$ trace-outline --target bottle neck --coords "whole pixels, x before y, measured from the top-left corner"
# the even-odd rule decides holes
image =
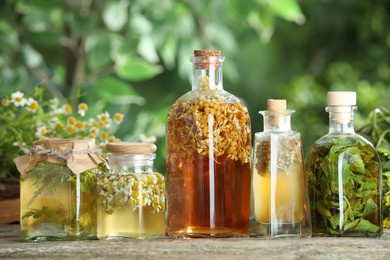
[[[357,107],[355,106],[327,106],[325,111],[329,112],[329,133],[346,133],[350,134],[355,133],[354,128],[354,113],[357,109]]]
[[[107,155],[108,163],[112,173],[119,173],[123,172],[139,174],[146,173],[153,173],[153,163],[155,158],[155,154],[128,154],[110,153]]]
[[[286,110],[288,111],[276,112],[264,111],[260,111],[260,114],[262,114],[264,118],[264,132],[269,132],[273,131],[280,132],[290,132],[291,130],[291,114],[295,111],[291,110]]]
[[[193,56],[192,59],[193,65],[192,88],[193,91],[198,91],[221,90],[223,89],[222,74],[222,63],[225,57],[217,56],[206,57],[198,56]]]

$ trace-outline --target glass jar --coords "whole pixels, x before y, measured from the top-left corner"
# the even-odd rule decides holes
[[[83,239],[96,239],[96,173],[104,166],[104,162],[97,153],[94,139],[76,140],[53,139],[34,142],[30,150],[30,154],[15,158],[16,165],[21,174],[20,195],[20,218],[21,240],[28,241],[66,240]]]
[[[140,239],[165,237],[165,181],[164,176],[159,173],[153,171],[153,164],[156,148],[155,144],[145,143],[115,142],[107,144],[106,149],[110,152],[107,156],[109,166],[109,170],[99,175],[98,180],[98,224],[97,233],[99,239],[110,239],[133,238]]]
[[[311,216],[313,228],[313,235],[322,236],[358,236],[377,237],[382,234],[382,208],[381,167],[379,157],[371,143],[359,135],[355,133],[353,117],[356,106],[356,92],[329,92],[327,97],[328,105],[326,109],[330,117],[329,133],[315,142],[308,154],[306,163],[307,167],[309,187],[309,197],[311,205]]]
[[[219,51],[198,50],[194,52],[192,90],[181,97],[172,105],[167,118],[167,152],[166,156],[167,170],[167,193],[168,199],[167,230],[169,237],[233,237],[248,236],[249,228],[250,168],[251,135],[249,113],[239,99],[223,89],[222,82],[222,64],[224,60]]]
[[[300,133],[291,130],[291,114],[295,111],[286,109],[286,100],[275,100],[271,99],[267,101],[267,110],[259,112],[264,116],[264,132],[259,132],[255,134],[252,174],[251,214],[250,225],[250,235],[254,237],[262,236],[271,238],[286,237],[307,237],[311,236],[311,227],[310,216],[306,182]]]

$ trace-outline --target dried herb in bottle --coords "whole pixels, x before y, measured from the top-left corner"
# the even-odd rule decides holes
[[[172,105],[167,120],[167,180],[168,214],[167,226],[168,235],[172,237],[218,237],[247,236],[249,227],[250,165],[251,138],[249,113],[246,108],[237,97],[223,90],[222,81],[222,63],[224,59],[218,51],[199,50],[194,52],[193,63],[193,75],[192,90],[181,97]]]
[[[270,99],[267,103],[268,109],[260,112],[264,117],[264,131],[255,134],[252,180],[251,210],[250,227],[250,235],[255,237],[262,236],[271,238],[286,237],[306,237],[311,236],[311,226],[308,208],[307,188],[304,169],[302,145],[299,133],[291,130],[291,125],[290,121],[291,115],[294,111],[286,109],[286,101]]]

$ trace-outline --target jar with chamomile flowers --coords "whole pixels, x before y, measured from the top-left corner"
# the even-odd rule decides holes
[[[108,240],[130,238],[139,239],[160,238],[165,236],[165,180],[163,175],[153,171],[153,164],[155,157],[156,145],[148,143],[126,142],[114,142],[106,145],[109,169],[98,176],[98,208],[97,213],[98,226],[97,230],[98,238]]]

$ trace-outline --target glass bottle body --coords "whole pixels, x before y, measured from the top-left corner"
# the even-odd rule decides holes
[[[83,239],[96,239],[96,181],[97,167],[75,175],[65,164],[45,161],[42,161],[37,163],[33,169],[21,177],[21,191],[20,195],[21,203],[21,217],[20,221],[21,229],[21,240],[30,241],[66,240]]]
[[[255,134],[252,174],[251,213],[250,235],[256,237],[266,237],[270,238],[287,237],[304,237],[311,236],[310,216],[308,210],[308,204],[307,189],[303,159],[303,155],[300,134],[290,130],[290,116],[283,115],[283,124],[273,129],[268,128],[268,124],[269,116],[265,113],[264,117],[265,123],[265,132],[260,132]]]
[[[132,238],[143,239],[164,237],[165,233],[165,183],[164,176],[159,173],[153,172],[153,163],[154,155],[114,154],[108,154],[108,157],[110,170],[103,173],[98,176],[98,207],[97,214],[98,222],[97,233],[99,239],[111,239]]]
[[[353,112],[356,107],[345,107],[347,112],[340,113],[333,111],[331,107],[326,107],[330,114],[330,132],[315,142],[308,154],[306,162],[309,184],[309,191],[313,229],[313,235],[322,236],[350,236],[377,237],[382,234],[382,212],[381,167],[379,157],[374,148],[368,141],[354,132],[353,123]]]
[[[169,113],[167,121],[167,189],[168,203],[167,232],[170,237],[224,237],[247,236],[249,228],[250,174],[250,119],[246,108],[239,100],[231,94],[223,90],[222,81],[221,64],[215,67],[206,67],[198,66],[195,60],[193,80],[193,90],[180,98],[174,103]]]

